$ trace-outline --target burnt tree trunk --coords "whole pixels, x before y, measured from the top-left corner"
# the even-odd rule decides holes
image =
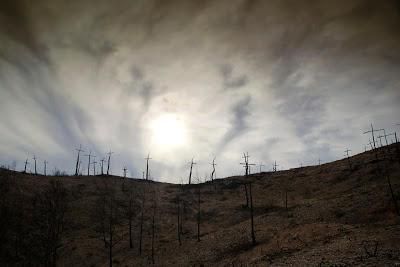
[[[252,190],[252,185],[253,184],[249,183],[249,188],[250,202],[250,206],[251,222],[251,230],[252,244],[255,245],[256,243],[256,241],[254,229],[254,224],[253,211],[253,207]]]
[[[245,207],[248,208],[249,206],[249,199],[247,185],[248,184],[244,183],[244,187],[246,199],[246,203]]]

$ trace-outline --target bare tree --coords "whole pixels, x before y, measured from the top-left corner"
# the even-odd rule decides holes
[[[254,222],[253,209],[253,205],[252,188],[252,184],[250,181],[249,186],[250,203],[250,207],[251,223],[251,232],[252,244],[255,245],[256,245],[256,241],[254,227]]]
[[[192,173],[193,165],[198,164],[194,162],[194,158],[192,158],[192,160],[190,164],[190,170],[188,184],[191,184]]]
[[[107,172],[107,177],[109,175],[110,167],[111,159],[111,155],[115,152],[112,152],[111,150],[107,153],[108,157]]]
[[[79,148],[80,149],[76,149],[78,152],[76,164],[75,176],[78,176],[79,172],[80,162],[80,153],[85,151],[82,150],[81,144]]]
[[[351,150],[347,149],[344,151],[346,154],[347,159],[349,166],[350,171],[352,168],[352,166],[350,158],[349,152],[351,152]]]
[[[108,248],[109,266],[111,267],[113,263],[113,249],[122,239],[122,235],[118,234],[117,228],[121,223],[120,209],[117,197],[116,198],[115,186],[113,182],[107,181],[103,181],[102,189],[100,187],[100,194],[98,197],[96,207],[94,211],[95,231],[101,235],[99,235],[103,241],[106,248]]]
[[[149,155],[145,158],[146,160],[146,178],[145,176],[146,180],[149,180],[149,161],[151,158],[150,159],[150,154],[147,154]]]
[[[34,174],[37,175],[37,160],[36,162],[37,159],[35,155],[34,156],[33,158],[34,162]]]
[[[24,172],[25,174],[27,170],[27,166],[29,163],[27,158],[24,165]]]
[[[142,189],[142,193],[141,210],[140,220],[139,237],[139,255],[143,254],[142,253],[143,234],[144,214],[145,205],[146,195],[146,185],[144,185],[144,187]]]
[[[60,181],[56,181],[52,180],[44,192],[36,194],[33,204],[34,208],[33,230],[32,234],[37,243],[32,245],[42,248],[42,254],[44,266],[56,266],[59,248],[62,246],[62,234],[64,230],[65,214],[67,207],[67,194],[66,190]]]

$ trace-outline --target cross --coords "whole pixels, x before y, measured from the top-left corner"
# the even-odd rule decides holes
[[[33,159],[34,161],[34,165],[35,175],[37,175],[36,161],[37,159],[35,155],[34,155]]]
[[[153,158],[150,158],[149,154],[150,156],[149,152],[147,158],[145,158],[146,160],[146,180],[150,179],[149,178],[149,160]]]
[[[188,184],[191,184],[192,171],[193,165],[197,164],[198,163],[194,162],[194,158],[191,159],[193,160],[189,163],[191,164],[190,167],[189,179]]]
[[[321,159],[319,157],[318,162],[318,164],[321,165]]]
[[[90,153],[86,155],[84,155],[88,157],[88,163],[87,176],[91,175],[90,174],[90,168],[91,160],[92,154],[91,156],[91,151],[88,152]]]
[[[115,152],[112,152],[111,150],[107,153],[108,157],[108,161],[107,172],[107,177],[109,175],[110,163],[111,155]]]
[[[76,164],[76,168],[75,175],[77,176],[79,173],[79,169],[80,165],[79,167],[80,161],[80,152],[85,152],[82,150],[82,146],[80,145],[79,149],[76,149],[78,152]]]
[[[46,170],[47,166],[47,162],[48,163],[45,159],[44,164],[44,175],[47,176]]]

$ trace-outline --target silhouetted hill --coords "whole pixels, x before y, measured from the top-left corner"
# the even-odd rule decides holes
[[[400,264],[400,233],[399,220],[389,187],[389,180],[395,196],[399,200],[400,182],[399,154],[394,145],[370,151],[345,159],[321,165],[274,172],[255,173],[247,177],[237,176],[197,185],[177,185],[116,177],[84,176],[51,177],[37,176],[0,169],[1,216],[0,229],[1,259],[2,265],[50,265],[54,263],[51,259],[45,260],[54,254],[49,244],[54,241],[58,266],[109,266],[110,247],[104,241],[104,233],[111,229],[108,224],[111,220],[113,229],[112,263],[116,266],[136,266],[151,265],[154,257],[155,265],[202,266],[241,266],[245,265],[268,266],[294,265],[299,266],[340,266],[349,265],[378,266]],[[246,197],[244,183],[252,183],[256,245],[252,245],[250,227],[250,209],[246,207]],[[62,221],[58,240],[48,226],[56,220]],[[200,241],[197,240],[198,200],[200,187]],[[132,249],[129,245],[129,210],[132,211]],[[181,228],[181,246],[178,240],[178,202]],[[139,256],[141,221],[142,225],[142,252]],[[55,211],[66,208],[62,216]],[[48,223],[37,223],[43,219]],[[154,247],[154,253],[152,258],[152,243]],[[34,243],[38,248],[32,249]]]

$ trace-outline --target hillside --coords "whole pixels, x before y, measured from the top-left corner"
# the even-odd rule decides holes
[[[54,177],[36,176],[4,170],[0,170],[1,216],[0,223],[1,265],[54,265],[54,260],[60,266],[109,266],[109,235],[101,232],[113,233],[112,262],[113,266],[140,266],[152,264],[152,259],[157,266],[281,266],[285,265],[308,266],[343,266],[348,265],[379,266],[400,264],[400,218],[397,214],[388,185],[388,177],[395,195],[399,201],[400,183],[400,173],[399,154],[394,145],[377,149],[377,155],[372,150],[350,158],[351,170],[347,159],[320,165],[275,172],[256,173],[248,176],[231,177],[197,185],[178,185],[115,177],[86,176]],[[251,182],[253,204],[256,245],[252,246],[250,220],[250,209],[246,207],[246,197],[244,184]],[[62,218],[62,231],[49,235],[48,227],[53,221],[48,218]],[[200,188],[200,242],[197,238],[198,200]],[[48,216],[55,206],[65,208],[65,214]],[[129,244],[129,214],[132,215],[132,249]],[[178,240],[178,206],[181,225],[181,246]],[[50,241],[55,242],[57,256],[51,255]],[[142,252],[140,256],[140,224],[142,220]],[[37,250],[32,250],[32,242],[37,242]],[[38,223],[42,218],[46,218],[46,224]],[[49,186],[49,181],[59,181]],[[152,243],[155,251],[152,258]],[[65,194],[65,198],[57,198]]]

